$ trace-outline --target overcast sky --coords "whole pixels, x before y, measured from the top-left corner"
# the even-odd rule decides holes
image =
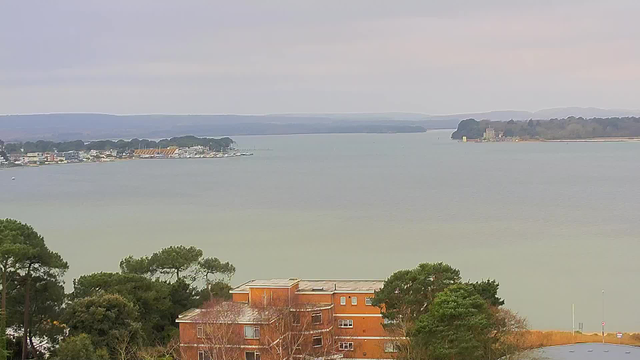
[[[60,0],[54,1],[0,0],[0,113],[78,112],[135,113],[190,113],[377,112],[397,111],[436,114],[510,109],[527,110],[564,106],[585,106],[638,109],[640,70],[640,0],[382,0],[258,0],[254,1],[174,0]]]

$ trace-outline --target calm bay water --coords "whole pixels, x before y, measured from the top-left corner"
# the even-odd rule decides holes
[[[385,278],[395,270],[413,267],[420,262],[443,261],[461,269],[464,279],[496,278],[509,307],[528,317],[534,329],[571,329],[571,304],[576,303],[576,323],[584,322],[586,331],[600,331],[603,287],[608,331],[640,331],[638,275],[640,271],[638,230],[640,215],[640,188],[639,143],[524,143],[464,144],[449,140],[450,131],[435,131],[424,134],[259,136],[235,137],[241,148],[271,149],[246,158],[127,161],[111,163],[50,166],[0,171],[0,217],[12,217],[33,225],[70,264],[67,282],[84,273],[118,270],[119,260],[128,255],[141,256],[173,244],[196,245],[208,255],[231,261],[238,268],[234,284],[253,278],[282,277],[321,278]]]

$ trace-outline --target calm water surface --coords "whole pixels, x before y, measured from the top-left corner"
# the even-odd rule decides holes
[[[571,304],[576,303],[576,323],[584,322],[586,331],[599,331],[601,319],[601,289],[606,289],[606,315],[608,331],[640,331],[640,288],[638,284],[640,244],[638,237],[640,214],[640,143],[524,143],[464,144],[449,140],[450,132],[436,131],[424,134],[259,136],[236,138],[241,148],[272,149],[247,158],[126,161],[111,163],[50,166],[0,171],[0,217],[11,217],[32,224],[70,264],[68,283],[81,274],[99,271],[116,271],[121,257],[146,255],[171,244],[196,245],[209,255],[233,262],[238,270],[233,283],[267,277],[340,278],[384,278],[395,270],[413,267],[420,262],[445,261],[461,269],[466,279],[497,278],[508,306],[528,317],[533,328],[571,329]]]

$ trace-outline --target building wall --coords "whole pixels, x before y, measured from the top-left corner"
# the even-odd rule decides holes
[[[344,351],[343,353],[345,358],[358,358],[385,359],[394,358],[394,353],[384,353],[384,343],[393,340],[383,338],[388,338],[389,336],[383,327],[383,319],[379,308],[372,305],[366,305],[366,298],[372,298],[375,294],[368,292],[363,292],[359,293],[337,293],[333,294],[333,300],[335,304],[335,313],[334,317],[336,344],[343,342],[354,342],[354,350]],[[339,320],[353,320],[353,328],[339,328]],[[341,297],[345,298],[345,305],[341,305]],[[356,305],[352,305],[352,298],[356,298]]]
[[[247,293],[233,293],[232,296],[232,301],[237,302],[249,302],[249,294]]]
[[[383,320],[381,316],[334,316],[334,320],[336,336],[351,336],[364,337],[368,336],[373,337],[381,337],[388,336],[382,325]],[[353,328],[339,327],[339,320],[353,320]]]
[[[196,336],[196,323],[179,323],[180,343],[183,344],[194,344],[199,342]]]
[[[396,353],[384,353],[384,344],[392,340],[382,339],[349,339],[338,337],[336,337],[336,343],[345,342],[354,342],[354,350],[344,351],[343,354],[344,358],[355,358],[360,359],[364,358],[369,359],[393,359]]]
[[[198,360],[198,350],[213,352],[211,351],[217,351],[213,345],[217,343],[216,339],[207,336],[207,334],[212,332],[227,333],[229,330],[231,334],[228,338],[228,343],[223,345],[234,345],[232,352],[239,356],[241,353],[244,360],[244,351],[257,351],[263,354],[267,354],[267,345],[273,341],[274,331],[271,324],[235,324],[231,325],[221,324],[191,323],[180,323],[180,343],[183,356],[183,360]],[[246,339],[244,336],[244,326],[256,326],[260,328],[260,339]],[[203,336],[198,338],[197,334],[198,325],[203,327]],[[262,357],[263,359],[268,360],[268,358]]]
[[[331,293],[306,293],[302,294],[296,294],[295,297],[294,303],[299,304],[333,304],[333,298]]]
[[[373,298],[374,294],[372,293],[366,293],[337,293],[333,295],[333,301],[336,305],[336,313],[341,314],[351,313],[354,314],[379,314],[380,310],[378,307],[370,305],[366,305],[366,298]],[[346,305],[341,305],[340,301],[343,296],[346,301]],[[353,298],[357,298],[357,305],[352,305]]]
[[[383,319],[378,307],[366,304],[366,298],[375,296],[372,292],[350,293],[333,293],[329,292],[309,293],[296,293],[298,285],[296,284],[290,289],[284,288],[254,287],[250,288],[248,293],[233,293],[233,301],[248,302],[255,306],[282,306],[306,304],[319,304],[334,305],[320,310],[312,308],[299,311],[302,323],[306,324],[305,331],[310,331],[306,340],[307,351],[313,336],[323,336],[324,352],[328,344],[337,351],[340,342],[351,342],[355,345],[353,350],[343,351],[343,356],[347,358],[370,359],[394,359],[395,353],[384,353],[385,343],[394,341],[383,328]],[[186,323],[180,323],[180,336],[182,344],[198,344],[203,342],[196,337],[196,324]],[[261,340],[244,340],[242,344],[249,345],[266,345],[264,341],[268,332],[276,330],[261,326]],[[322,312],[322,324],[310,324],[310,316],[316,312]],[[184,347],[184,351],[190,355],[183,360],[197,360],[197,347],[195,353],[190,347]],[[353,320],[353,328],[338,328],[338,320]],[[266,350],[260,351],[262,360],[269,360],[271,352]],[[239,326],[238,331],[244,339],[244,326]],[[345,305],[340,304],[341,296],[345,298]],[[357,298],[357,305],[352,305],[353,297]],[[245,359],[243,351],[241,360]]]
[[[249,288],[249,301],[252,306],[264,307],[269,306],[287,306],[291,305],[292,298],[295,290],[288,288]]]

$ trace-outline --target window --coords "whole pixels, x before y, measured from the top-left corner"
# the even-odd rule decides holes
[[[385,353],[394,353],[398,352],[398,350],[399,344],[396,342],[386,342],[384,345],[384,349]]]
[[[340,319],[339,321],[338,319],[338,327],[341,328],[353,328],[353,320],[349,319],[350,320],[345,319],[345,320]]]
[[[260,354],[259,352],[245,352],[245,360],[259,360],[261,359]]]
[[[354,343],[352,342],[340,342],[339,345],[339,350],[349,351],[354,350]]]
[[[313,347],[320,347],[323,345],[323,341],[322,336],[314,336],[312,339],[312,343]]]
[[[346,298],[347,297],[344,296],[340,297],[340,305],[346,305]]]
[[[383,320],[383,324],[394,324],[398,322],[396,319],[392,319],[384,318]]]
[[[371,306],[372,304],[372,299],[374,299],[370,297],[366,297],[365,300],[365,305],[367,305]]]
[[[357,305],[357,297],[353,296],[352,298],[351,296],[351,304],[353,305]]]
[[[313,313],[311,317],[312,317],[312,324],[321,324],[322,322],[322,315],[319,311],[318,313]]]
[[[301,323],[300,314],[298,313],[293,313],[292,316],[292,321],[293,325],[300,325]]]
[[[199,350],[198,353],[198,360],[211,360],[209,353],[205,353],[205,351],[203,350]]]
[[[257,326],[244,326],[244,330],[245,338],[248,339],[259,339],[260,337],[260,328]]]
[[[204,332],[203,325],[198,325],[197,328],[197,337],[200,338],[204,337]]]

